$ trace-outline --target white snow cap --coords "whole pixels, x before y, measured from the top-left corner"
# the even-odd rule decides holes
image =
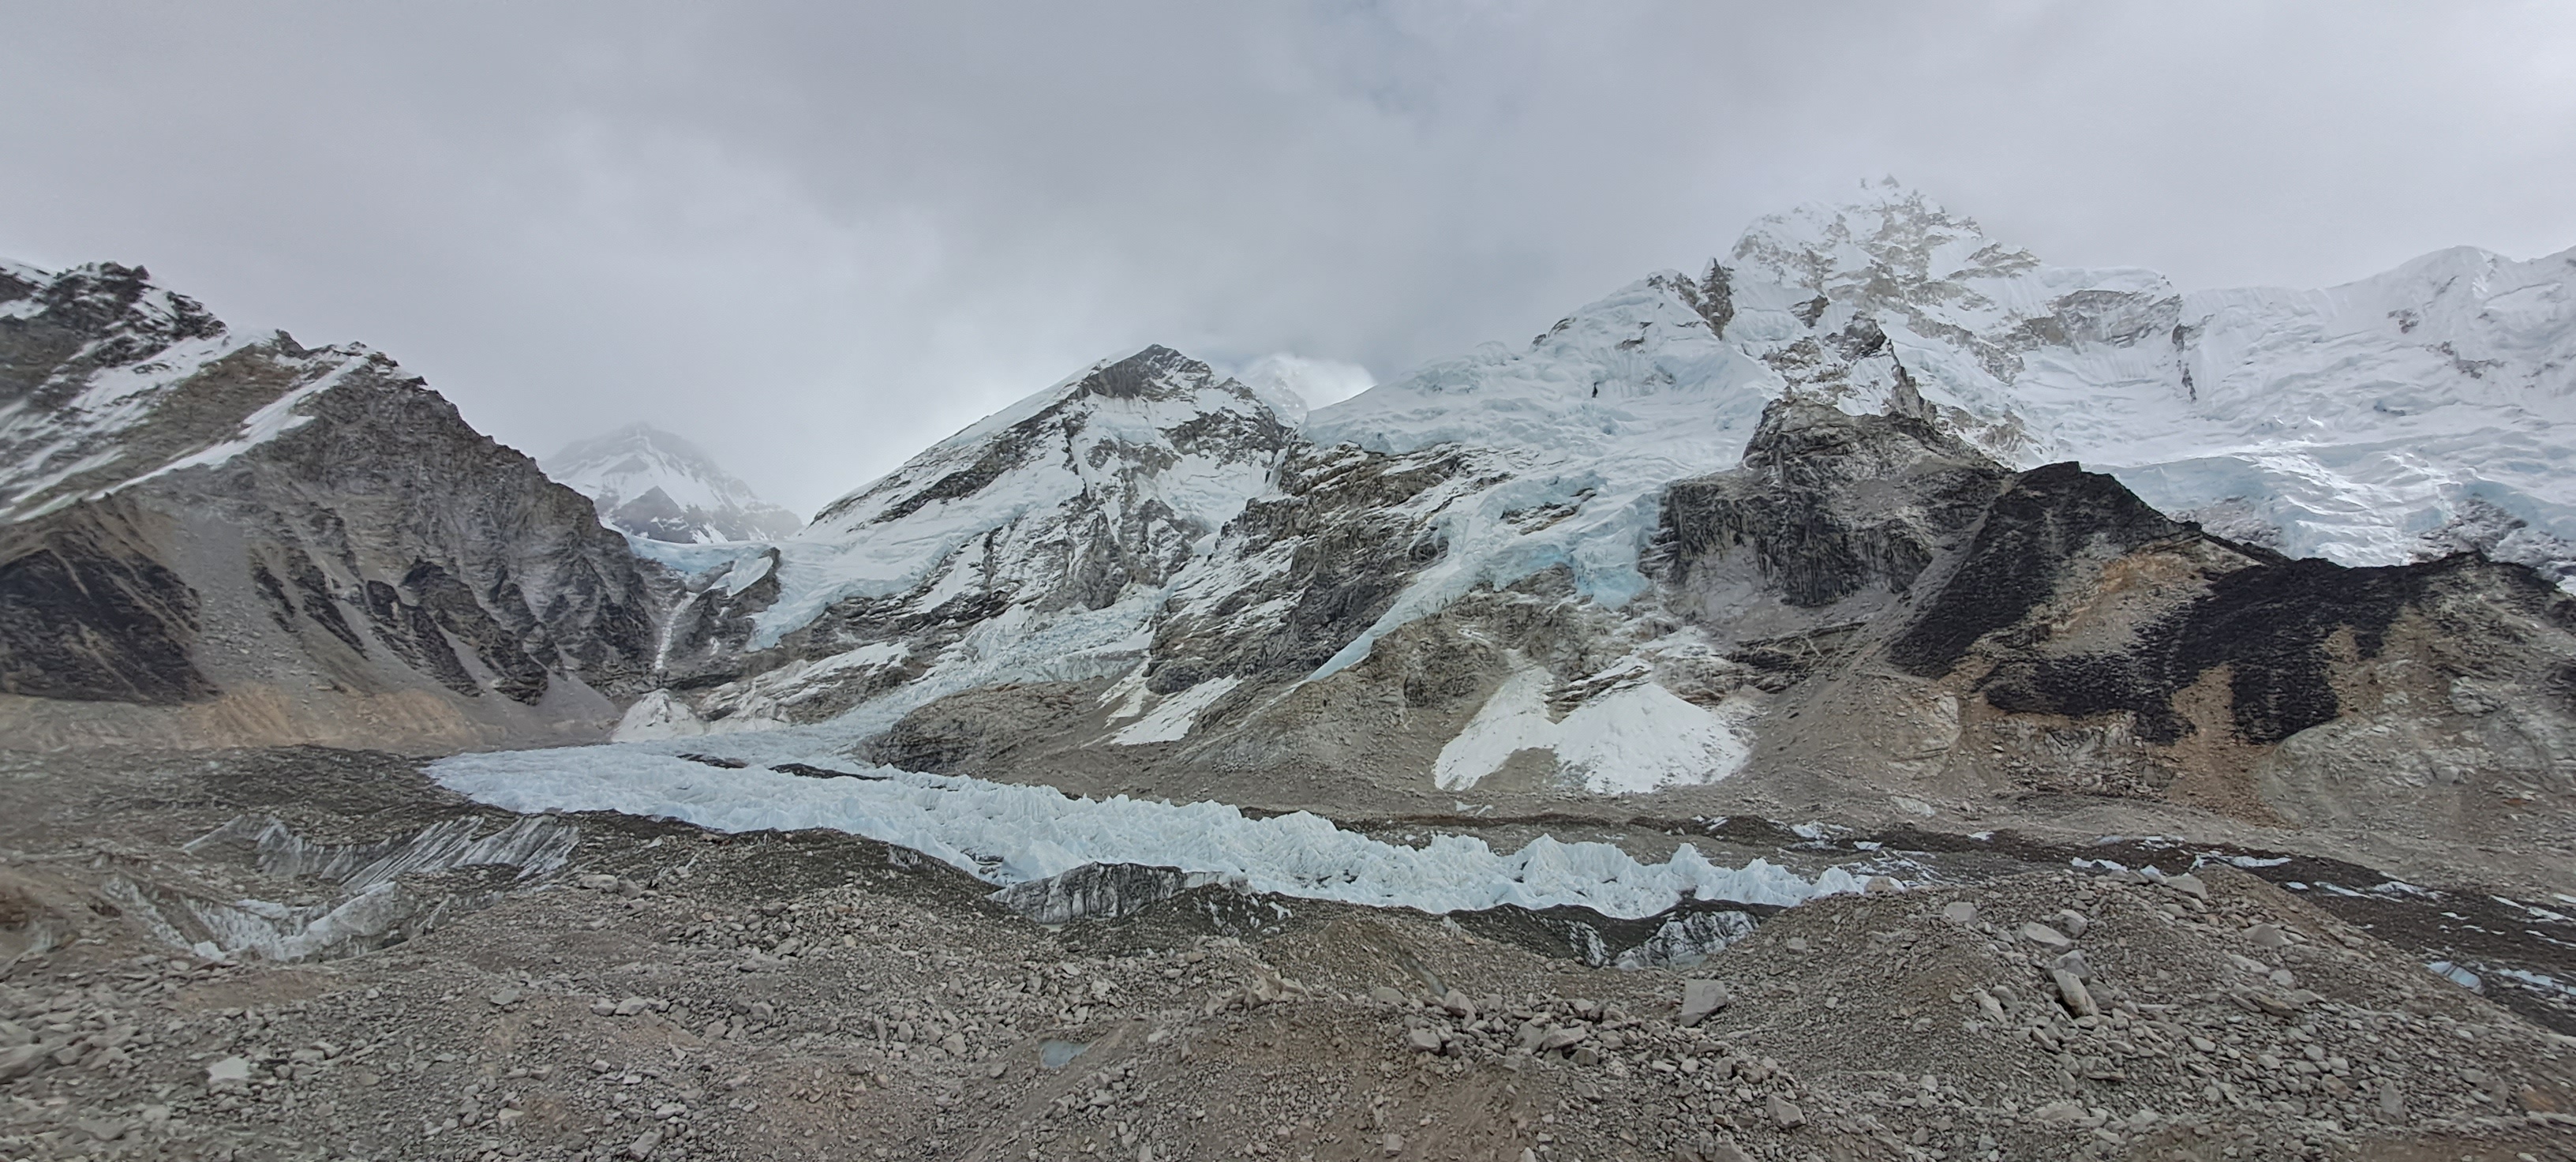
[[[566,446],[540,463],[550,478],[592,498],[604,521],[638,535],[696,543],[774,539],[792,534],[804,523],[790,511],[762,500],[747,484],[723,470],[710,455],[686,439],[642,422]]]

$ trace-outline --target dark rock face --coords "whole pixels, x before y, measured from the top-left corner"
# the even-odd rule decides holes
[[[1409,501],[1471,470],[1467,456],[1449,448],[1395,457],[1347,445],[1330,448],[1299,447],[1282,464],[1275,498],[1255,499],[1228,527],[1231,553],[1246,560],[1286,556],[1285,568],[1221,590],[1178,594],[1157,629],[1148,685],[1156,694],[1180,690],[1212,678],[1231,676],[1297,677],[1318,668],[1377,621],[1421,569],[1441,559],[1446,547],[1424,514],[1408,511]],[[1278,625],[1247,633],[1226,628],[1243,612],[1280,599],[1291,603]]]
[[[2191,534],[2191,530],[2149,507],[2111,477],[2082,471],[2077,465],[2064,462],[2021,474],[1995,499],[1964,558],[1912,625],[1888,649],[1888,660],[1909,674],[1929,678],[1948,672],[1978,639],[1993,631],[2020,624],[2067,580],[2081,557],[2095,562],[2158,541]]]
[[[1871,586],[1905,594],[1949,540],[1975,522],[2006,473],[1987,458],[1912,416],[1850,416],[1830,407],[1785,398],[1768,407],[1738,470],[1677,482],[1667,488],[1660,536],[1669,581],[1685,585],[1695,567],[1744,551],[1786,604],[1810,608],[1830,605]]]
[[[197,631],[197,594],[149,552],[144,538],[129,526],[130,508],[110,502],[81,509],[35,528],[0,527],[0,691],[37,697],[169,705],[214,695],[215,686],[192,662],[188,651]]]
[[[259,532],[285,558],[303,557],[310,587],[358,596],[381,636],[407,640],[444,686],[470,697],[465,687],[483,687],[530,704],[543,694],[553,673],[578,673],[586,684],[614,696],[632,696],[648,684],[655,636],[652,586],[621,537],[599,525],[585,497],[545,479],[533,461],[473,431],[449,403],[387,362],[311,398],[312,423],[288,432],[213,471],[195,490],[218,498],[228,517]],[[449,638],[463,645],[485,677],[467,678]],[[315,618],[318,628],[331,631],[332,610]]]
[[[2214,668],[2226,667],[2234,730],[2246,743],[2271,744],[2334,719],[2343,710],[2333,681],[2339,637],[2354,662],[2380,658],[2391,623],[2408,612],[2434,612],[2438,592],[2467,590],[2500,595],[2534,617],[2576,626],[2576,606],[2541,583],[2525,567],[2487,562],[2466,554],[2434,562],[2385,568],[2348,568],[2315,559],[2258,564],[2214,579],[2208,592],[2140,632],[2136,648],[2123,652],[2006,657],[1978,683],[1985,699],[2000,710],[2084,717],[2123,712],[2135,716],[2140,738],[2169,746],[2194,729],[2174,708],[2174,697]]]
[[[1158,345],[1151,345],[1133,355],[1092,372],[1078,388],[1078,393],[1121,399],[1141,398],[1166,376],[1195,369],[1204,374],[1205,367],[1177,351]]]

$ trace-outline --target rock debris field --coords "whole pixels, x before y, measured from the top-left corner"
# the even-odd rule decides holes
[[[2047,868],[1963,883],[1831,897],[1772,914],[1740,941],[1690,968],[1593,969],[1435,917],[1197,888],[1122,919],[1042,927],[989,901],[990,887],[901,849],[831,833],[721,835],[670,822],[583,815],[526,821],[454,798],[392,756],[313,750],[0,761],[0,1157],[11,1159],[1447,1159],[1537,1162],[1601,1159],[2562,1159],[2576,1156],[2576,1041],[2491,1004],[2366,931],[2232,867],[2168,876]],[[368,879],[349,870],[427,828],[490,837],[516,825],[531,839],[475,849],[494,861]],[[287,962],[223,950],[261,924],[302,926],[310,956]]]

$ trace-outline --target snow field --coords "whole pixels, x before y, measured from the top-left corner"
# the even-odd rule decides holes
[[[1594,794],[1637,794],[1673,785],[1713,782],[1735,773],[1750,759],[1750,744],[1728,717],[1686,702],[1652,681],[1641,681],[1585,701],[1560,721],[1550,719],[1547,698],[1552,676],[1536,668],[1516,672],[1496,690],[1465,728],[1445,745],[1435,763],[1435,782],[1442,790],[1463,790],[1500,769],[1513,753],[1526,749],[1551,750],[1562,773],[1579,779]]]
[[[1652,916],[1687,898],[1789,906],[1823,895],[1861,891],[1862,879],[1836,867],[1811,880],[1760,859],[1738,869],[1714,865],[1687,843],[1661,864],[1642,864],[1614,845],[1594,842],[1562,843],[1544,836],[1511,853],[1494,852],[1480,837],[1438,836],[1418,847],[1381,842],[1305,812],[1254,820],[1228,804],[1075,799],[1054,789],[873,768],[862,778],[814,779],[757,768],[730,770],[632,748],[614,746],[460,755],[430,767],[440,784],[480,801],[515,811],[596,810],[669,817],[722,831],[826,828],[919,850],[989,882],[1003,885],[1045,878],[1087,863],[1136,863],[1210,874],[1247,890],[1378,907],[1409,907],[1437,914],[1511,904],[1534,909],[1577,904],[1618,918]]]

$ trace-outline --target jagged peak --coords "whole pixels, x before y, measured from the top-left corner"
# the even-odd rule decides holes
[[[1772,280],[1827,296],[1858,281],[1893,282],[1887,289],[1968,278],[2009,276],[2039,267],[2040,259],[2028,250],[1995,239],[1974,219],[1951,211],[1921,191],[1887,178],[1863,185],[1861,196],[1839,203],[1813,203],[1756,220],[1741,236],[1729,254],[1733,263]]]
[[[0,320],[45,318],[68,328],[96,335],[92,366],[107,366],[142,360],[183,341],[224,338],[228,328],[198,301],[155,284],[147,268],[108,262],[86,263],[59,271],[46,271],[28,264],[0,261],[0,273],[7,281],[0,290]]]
[[[1215,377],[1212,367],[1170,348],[1155,343],[1125,358],[1096,365],[1076,383],[1073,396],[1097,396],[1116,399],[1133,399],[1166,393],[1177,388],[1194,388]]]

